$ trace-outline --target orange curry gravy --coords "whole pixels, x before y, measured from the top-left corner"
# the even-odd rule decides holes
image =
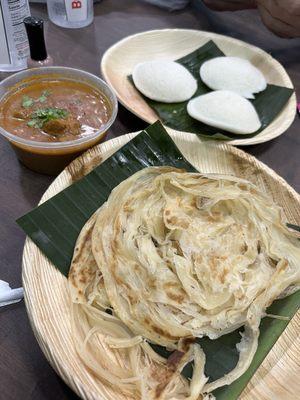
[[[20,88],[5,98],[0,104],[0,126],[10,133],[14,134],[25,139],[42,142],[58,142],[74,140],[93,134],[105,124],[107,123],[111,115],[110,105],[102,93],[87,84],[79,82],[58,79],[54,80],[32,82],[27,87]]]

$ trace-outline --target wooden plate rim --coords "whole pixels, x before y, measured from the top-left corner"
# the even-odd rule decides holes
[[[128,104],[110,79],[108,71],[109,65],[109,59],[111,55],[126,43],[137,37],[154,33],[173,32],[181,32],[200,33],[211,37],[211,40],[217,39],[230,41],[231,42],[248,48],[260,54],[274,64],[280,73],[285,82],[286,87],[294,89],[294,86],[288,74],[283,65],[264,50],[256,46],[239,39],[224,35],[201,30],[173,28],[173,29],[166,28],[164,29],[159,29],[143,31],[126,37],[120,40],[108,48],[103,55],[100,64],[100,69],[102,76],[105,80],[114,90],[119,102],[127,109],[135,115],[150,124],[156,121],[142,115],[138,112],[136,110],[133,105]],[[295,93],[293,93],[282,112],[271,122],[273,123],[279,118],[280,114],[284,112],[289,118],[282,118],[283,122],[280,126],[276,126],[272,135],[267,138],[261,135],[264,131],[252,138],[244,139],[237,139],[226,141],[216,141],[219,143],[224,143],[239,146],[247,146],[267,142],[283,134],[290,126],[294,120],[296,113],[296,108],[297,102]],[[145,101],[145,107],[150,108]]]
[[[59,355],[56,348],[52,346],[47,337],[43,337],[41,333],[41,327],[44,322],[35,317],[35,313],[31,311],[30,301],[31,293],[38,291],[37,287],[31,287],[27,285],[28,273],[30,276],[30,268],[31,262],[28,262],[26,253],[29,248],[33,246],[36,252],[40,252],[37,246],[27,237],[25,242],[22,261],[22,276],[25,302],[27,311],[32,329],[41,349],[49,362],[54,369],[61,377],[82,399],[89,400],[105,400],[85,385],[75,376],[68,373],[69,367],[63,360],[59,359]],[[107,147],[104,153],[115,151],[126,143],[140,132],[136,132],[124,135],[100,144],[89,150],[75,160],[55,179],[45,192],[41,199],[40,204],[68,186],[72,183],[70,169],[79,170],[85,162],[89,162],[93,157],[103,152],[103,147]],[[224,143],[222,151],[223,151],[247,162],[255,168],[260,169],[268,175],[275,179],[278,183],[286,189],[294,200],[300,204],[300,196],[284,179],[279,176],[270,168],[252,156],[239,149]],[[171,137],[177,137],[192,143],[195,142],[195,135],[183,132],[173,132],[169,130]],[[268,358],[270,354],[277,345],[278,341],[273,347],[271,351],[256,372],[248,384],[251,382]],[[214,142],[210,142],[205,144],[212,147],[221,147]],[[294,317],[300,318],[300,310],[298,313]],[[287,328],[281,336],[284,336],[289,329]],[[50,262],[49,264],[50,268],[55,268]],[[62,279],[65,279],[62,274]],[[42,257],[47,260],[45,256]]]

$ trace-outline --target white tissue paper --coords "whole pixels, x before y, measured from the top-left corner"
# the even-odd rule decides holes
[[[15,303],[20,301],[23,297],[23,288],[21,288],[11,289],[8,283],[4,281],[0,280],[0,307]]]

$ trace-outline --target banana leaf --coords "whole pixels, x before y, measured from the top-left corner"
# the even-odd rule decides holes
[[[183,156],[175,144],[160,123],[158,122],[147,128],[87,175],[16,221],[19,225],[61,273],[67,276],[73,253],[74,246],[79,233],[87,220],[106,200],[112,189],[122,181],[144,167],[151,166],[171,165],[191,171],[196,171]],[[266,318],[262,322],[258,350],[250,367],[244,375],[230,386],[226,386],[215,391],[217,400],[236,400],[253,374],[287,325],[288,321]],[[206,372],[212,380],[220,377],[231,370],[236,364],[238,357],[236,345],[240,340],[239,330],[215,340],[206,338],[198,339],[207,356]],[[273,303],[268,312],[274,314],[281,315],[291,318],[296,311],[300,301],[300,291],[291,296]],[[156,351],[165,357],[169,354],[167,350],[159,346],[153,345]],[[190,377],[192,372],[192,367],[190,363],[183,371],[183,376]]]
[[[205,124],[190,117],[187,112],[186,108],[188,101],[170,104],[155,101],[148,98],[139,92],[145,101],[156,113],[163,124],[171,128],[181,131],[195,133],[199,135],[215,139],[228,140],[253,137],[266,128],[277,116],[286,104],[293,92],[293,89],[283,87],[274,85],[268,85],[265,90],[255,95],[255,99],[250,100],[254,106],[259,116],[262,125],[259,130],[251,134],[246,135],[242,134],[234,134]],[[197,81],[198,85],[197,91],[193,97],[205,94],[211,91],[202,81],[199,74],[199,69],[203,62],[216,57],[225,55],[212,40],[184,57],[177,60],[177,62],[183,65],[190,71]],[[131,75],[129,79],[134,86]]]

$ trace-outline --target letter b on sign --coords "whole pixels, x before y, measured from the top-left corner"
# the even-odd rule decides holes
[[[93,3],[92,0],[62,0],[65,1],[66,8],[67,20],[71,22],[78,22],[87,20],[88,12],[88,3],[92,6]],[[0,0],[1,3],[2,0]]]
[[[72,1],[72,9],[80,9],[82,6],[82,4],[80,0],[76,0],[78,1]]]

